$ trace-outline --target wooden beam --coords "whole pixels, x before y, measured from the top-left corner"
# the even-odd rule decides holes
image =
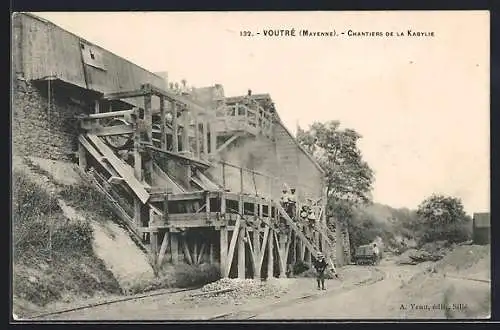
[[[227,227],[222,227],[220,230],[220,265],[221,273],[224,278],[227,278],[229,273],[226,269],[231,266],[229,265],[228,264],[228,232]]]
[[[78,145],[78,156],[79,166],[82,171],[86,171],[87,167],[87,157],[86,153],[85,148],[81,142],[79,142]]]
[[[261,249],[260,247],[259,259],[258,257],[257,268],[260,269],[261,269],[265,254],[265,252],[268,242],[268,238],[270,230],[269,226],[264,229],[264,234]]]
[[[267,273],[268,271],[267,277],[268,279],[273,278],[274,278],[274,248],[273,250],[274,244],[274,240],[273,235],[274,237],[274,231],[272,230],[270,234],[268,236],[268,260]]]
[[[150,145],[145,145],[145,147],[154,151],[157,151],[163,154],[171,156],[175,158],[193,163],[202,167],[208,168],[208,167],[212,166],[212,164],[208,162],[194,158],[179,154],[177,154],[174,152],[169,151],[160,149]]]
[[[197,113],[194,114],[195,126],[195,137],[194,135],[195,141],[195,149],[196,157],[198,158],[200,157],[201,147],[200,142],[200,138],[199,119]]]
[[[210,145],[210,154],[214,154],[216,153],[217,145],[217,133],[215,130],[214,124],[211,122],[210,121],[209,127]]]
[[[153,256],[154,257],[156,258],[158,254],[158,231],[154,231],[150,233],[150,242],[151,252]]]
[[[220,146],[217,148],[216,153],[219,153],[226,148],[233,142],[242,135],[238,133],[233,135]]]
[[[204,243],[202,243],[197,259],[196,263],[199,264],[203,261],[204,253],[205,255],[206,244]]]
[[[165,256],[169,241],[169,233],[170,232],[166,231],[163,237],[162,243],[160,249],[158,256],[158,265],[161,266]]]
[[[179,239],[179,233],[175,233],[171,232],[170,235],[170,244],[171,256],[172,260],[171,260],[174,265],[178,264],[179,258],[179,242],[178,237]]]
[[[188,244],[187,237],[185,236],[184,235],[182,243],[183,247],[184,255],[186,259],[187,262],[192,265],[193,263],[193,259],[191,256]]]
[[[134,130],[132,125],[115,125],[117,126],[98,127],[94,128],[88,132],[92,134],[99,136],[111,136],[118,135],[131,134],[135,131]]]
[[[208,126],[207,128],[208,123],[206,119],[202,124],[202,134],[203,140],[202,138],[203,152],[204,156],[207,157],[209,153],[208,152]]]
[[[110,164],[127,183],[128,185],[136,195],[140,199],[142,203],[146,203],[149,198],[149,194],[144,188],[142,184],[130,171],[127,165],[124,164],[113,152],[110,148],[95,135],[88,134],[87,136],[92,142],[107,159]]]
[[[182,151],[185,152],[190,152],[189,139],[189,134],[188,136],[189,130],[189,115],[187,111],[184,111],[182,114],[183,129],[182,132]]]
[[[286,262],[284,259],[284,244],[281,237],[278,237],[278,233],[274,231],[274,238],[278,249],[279,265],[279,275],[280,279],[285,277],[286,267]]]
[[[128,91],[111,93],[105,93],[103,97],[104,99],[109,100],[116,100],[132,98],[144,96],[144,95],[148,94],[148,92],[144,90],[136,90],[132,91]]]
[[[212,263],[212,266],[215,262],[214,251],[214,247],[213,243],[210,243],[209,248],[209,261],[211,265]]]
[[[246,266],[245,263],[245,254],[246,250],[245,243],[245,236],[246,230],[245,226],[244,226],[240,228],[238,238],[238,278],[243,279],[245,279]]]
[[[76,118],[85,120],[92,119],[99,119],[117,117],[127,116],[135,112],[134,108],[131,110],[114,111],[95,114],[93,114],[77,115]]]
[[[160,141],[161,149],[166,150],[167,150],[167,144],[166,123],[166,117],[165,100],[164,96],[160,96],[160,121],[161,119],[160,128]]]
[[[146,126],[147,142],[152,144],[152,95],[144,95],[144,119]],[[144,165],[145,169],[149,175],[146,179],[148,184],[152,185],[153,167],[153,160],[149,156]]]
[[[102,159],[102,155],[97,149],[93,147],[83,135],[79,135],[79,144],[85,148],[100,164],[104,169],[108,171],[109,174],[114,175],[118,175],[118,173],[106,162]]]
[[[258,273],[257,268],[258,254],[259,252],[252,242],[252,240],[250,236],[250,232],[246,229],[246,234],[247,240],[249,247],[251,259],[253,274],[254,279],[260,279],[260,270]],[[253,241],[255,244],[255,237],[257,237],[257,242],[258,240],[258,236],[259,232],[257,231],[253,231]]]
[[[187,106],[197,111],[206,115],[210,113],[203,107],[197,104],[182,96],[173,93],[169,91],[164,90],[150,84],[145,84],[141,86],[144,91],[158,95],[163,95],[168,99]]]
[[[244,187],[243,172],[243,168],[240,168],[240,192],[243,193],[244,191]]]
[[[170,103],[172,110],[172,134],[173,148],[173,152],[176,153],[179,151],[178,130],[178,112],[177,105],[173,102]]]
[[[224,277],[228,277],[229,275],[230,270],[233,258],[237,240],[238,240],[240,227],[241,219],[239,216],[235,224],[230,243],[229,250],[227,256],[227,267],[225,268],[225,272]]]
[[[193,251],[192,258],[194,263],[197,264],[198,256],[198,242],[195,240],[193,244]]]

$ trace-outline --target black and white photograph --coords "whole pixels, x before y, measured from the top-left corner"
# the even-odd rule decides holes
[[[490,13],[486,11],[287,11],[130,12],[16,12],[11,15],[11,313],[14,321],[170,321],[414,320],[487,319],[491,318],[490,207]]]

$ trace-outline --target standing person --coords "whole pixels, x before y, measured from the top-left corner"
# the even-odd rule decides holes
[[[316,223],[317,218],[316,217],[315,212],[314,214],[314,209],[311,207],[310,206],[308,213],[307,220],[308,218],[309,226],[312,228],[314,228]]]
[[[325,281],[325,277],[324,273],[327,267],[327,263],[325,258],[321,252],[318,252],[313,265],[317,273],[317,278],[316,276],[317,282],[317,289],[320,290],[326,290],[324,282]]]
[[[373,253],[375,257],[375,263],[378,263],[379,259],[380,252],[378,247],[376,243],[373,243]]]
[[[288,197],[288,207],[287,212],[292,219],[296,220],[296,212],[297,198],[295,194],[296,189],[295,188],[291,188],[290,191],[290,193]]]
[[[288,190],[285,188],[283,188],[281,197],[280,202],[282,207],[283,207],[286,211],[288,207],[289,197]]]

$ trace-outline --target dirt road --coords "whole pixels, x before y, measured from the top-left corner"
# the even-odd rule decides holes
[[[391,305],[393,295],[396,294],[403,281],[409,280],[419,269],[414,266],[396,266],[392,264],[382,264],[376,268],[384,273],[384,279],[369,285],[363,285],[338,289],[328,292],[320,298],[312,301],[306,301],[293,304],[293,305],[257,315],[252,319],[373,319],[394,318],[398,306]]]
[[[430,273],[425,270],[429,265],[397,265],[392,261],[385,260],[379,266],[349,266],[342,268],[343,281],[329,280],[326,291],[316,291],[314,279],[285,279],[290,286],[289,293],[280,296],[246,299],[236,302],[217,303],[209,299],[192,300],[186,299],[190,293],[184,292],[133,300],[50,316],[41,319],[64,320],[237,320],[266,319],[270,320],[329,319],[406,319],[431,318],[444,319],[451,315],[438,307],[443,301],[444,288],[443,275]],[[480,314],[485,308],[469,299],[475,294],[479,302],[488,291],[489,286],[479,282],[469,281],[450,294],[450,304],[468,304],[468,309],[459,314],[467,318]],[[446,279],[446,281],[464,281],[456,279]]]
[[[311,301],[336,290],[342,290],[353,286],[368,285],[370,281],[381,279],[380,274],[372,267],[363,267],[349,266],[342,268],[340,274],[344,280],[327,280],[328,291],[317,291],[315,287],[315,280],[310,278],[304,278],[284,279],[283,281],[289,288],[288,292],[282,295],[247,299],[236,301],[219,302],[211,299],[189,299],[189,295],[197,291],[175,293],[160,295],[99,306],[37,318],[41,320],[198,320],[246,318],[269,308],[279,308],[293,304],[297,301]],[[223,316],[229,314],[228,318]]]

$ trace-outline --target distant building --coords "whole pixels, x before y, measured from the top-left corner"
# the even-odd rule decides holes
[[[490,231],[491,233],[490,224],[490,213],[474,213],[473,218],[473,242],[480,245],[489,244],[490,242]]]

